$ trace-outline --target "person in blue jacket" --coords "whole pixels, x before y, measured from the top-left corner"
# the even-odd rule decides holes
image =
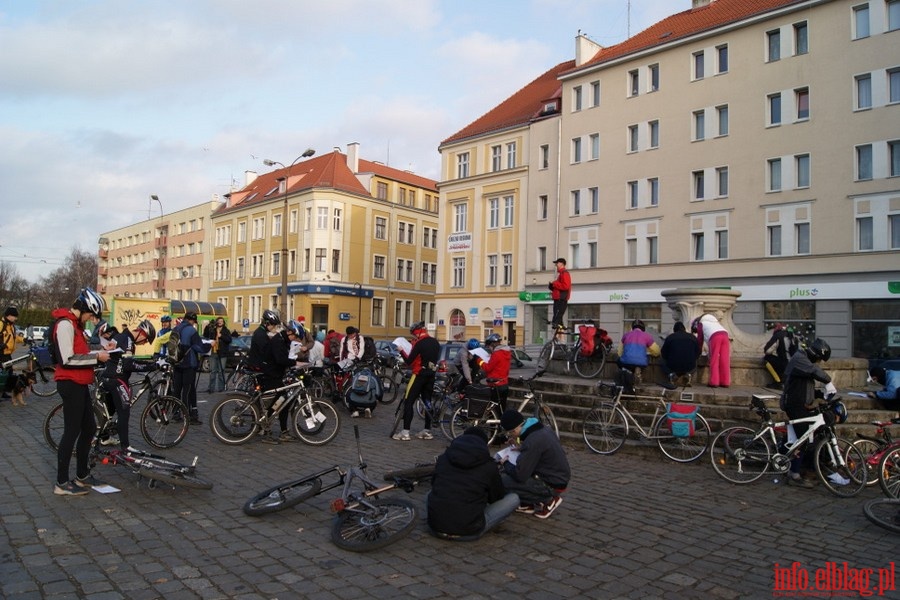
[[[199,356],[210,351],[210,345],[203,342],[197,329],[197,314],[193,312],[187,312],[181,322],[173,330],[171,335],[178,335],[181,344],[186,350],[181,361],[174,365],[173,374],[173,386],[175,395],[181,398],[189,408],[189,421],[191,425],[200,425],[197,401],[196,379],[200,361]]]

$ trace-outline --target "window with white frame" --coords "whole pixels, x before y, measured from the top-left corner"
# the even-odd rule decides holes
[[[882,195],[868,195],[854,200],[854,208],[856,220],[856,250],[861,251],[880,251],[900,249],[900,206],[896,202],[893,193],[889,192]]]
[[[809,119],[810,113],[810,98],[809,89],[804,87],[805,88],[799,88],[795,90],[796,119],[798,120],[805,120]]]
[[[812,205],[808,203],[801,203],[797,204],[783,205],[768,208],[766,212],[767,234],[767,256],[792,256],[809,254],[811,250],[811,231]]]
[[[537,247],[537,268],[542,271],[547,270],[547,248],[543,246]]]
[[[305,230],[307,231],[311,230],[312,226],[313,217],[312,216],[312,207],[307,207],[304,209],[305,217]]]
[[[767,118],[768,116],[767,125],[780,125],[782,121],[781,108],[781,93],[775,93],[767,96]]]
[[[724,44],[716,47],[717,65],[716,64],[717,74],[722,74],[728,72],[729,68],[728,59],[728,44]]]
[[[706,236],[704,231],[696,231],[691,233],[691,245],[692,243],[691,258],[694,261],[701,261],[705,260],[706,253],[705,250],[705,244]]]
[[[548,216],[549,200],[547,195],[539,195],[538,200],[538,220],[546,220]]]
[[[900,176],[900,140],[893,140],[888,142],[889,175],[891,177],[896,177]]]
[[[386,275],[386,257],[382,255],[375,255],[373,258],[373,278],[380,279],[385,279]]]
[[[600,89],[600,81],[595,81],[590,83],[591,103],[591,107],[596,107],[600,105]]]
[[[463,288],[466,284],[466,262],[464,257],[458,257],[452,259],[452,283],[451,287],[456,288]]]
[[[385,327],[385,313],[384,298],[372,298],[372,325],[376,327]]]
[[[513,273],[513,258],[511,253],[506,253],[502,255],[503,267],[502,286],[508,286],[512,285]]]
[[[808,34],[808,26],[806,21],[804,21],[793,24],[794,40],[794,56],[808,54],[809,43]]]
[[[648,67],[650,84],[649,85],[649,91],[652,92],[659,90],[660,86],[660,72],[658,64],[653,64]]]
[[[571,163],[576,164],[581,162],[582,158],[582,141],[580,137],[571,139]]]
[[[320,206],[316,208],[316,230],[327,230],[328,226],[328,206]]]
[[[637,125],[630,125],[628,128],[628,152],[638,152],[638,142],[639,138]]]
[[[567,269],[595,268],[597,265],[597,250],[599,239],[599,227],[593,224],[592,226],[573,228],[568,231],[569,248]]]
[[[796,188],[808,188],[810,185],[810,154],[800,154],[794,156],[795,162]]]
[[[488,200],[488,229],[495,229],[499,227],[499,198],[492,198]]]
[[[867,73],[855,76],[855,88],[856,110],[872,109],[872,82],[871,73]]]
[[[239,280],[243,280],[245,277],[245,257],[237,257],[236,261],[236,278]]]
[[[327,262],[326,248],[315,248],[315,272],[326,272],[326,260]]]
[[[705,78],[705,63],[704,52],[703,50],[692,53],[693,69],[693,80],[699,80]]]
[[[246,242],[247,224],[246,222],[239,222],[237,226],[237,242],[242,243]]]
[[[649,127],[649,139],[650,137],[649,147],[652,149],[659,147],[659,120],[653,120],[648,123]]]
[[[407,234],[407,223],[402,221],[398,221],[398,226],[397,241],[399,243],[405,243]]]
[[[692,171],[692,184],[693,200],[703,200],[705,197],[705,171],[703,170]]]
[[[581,191],[576,189],[570,192],[571,202],[570,212],[571,216],[581,216]]]
[[[290,249],[288,255],[288,274],[292,275],[296,274],[297,264],[297,249]]]
[[[467,232],[467,209],[468,205],[464,202],[458,202],[453,205],[454,211],[454,227],[453,232],[458,233]]]
[[[251,277],[258,278],[263,276],[264,264],[264,258],[262,254],[256,254],[251,256]]]
[[[705,110],[693,111],[693,134],[694,132],[693,141],[699,141],[705,139]]]
[[[387,219],[384,217],[375,217],[374,222],[375,226],[374,233],[374,238],[376,239],[383,240],[387,239]]]
[[[509,195],[503,197],[503,227],[512,227],[514,223],[514,200],[513,196]]]
[[[599,187],[589,187],[588,190],[590,206],[589,211],[593,214],[597,214],[599,211]]]
[[[766,33],[767,45],[767,61],[772,62],[780,60],[781,56],[781,33],[779,29],[774,29]]]
[[[410,300],[395,300],[395,326],[400,327],[409,327],[412,322],[412,312],[413,302]]]
[[[589,135],[590,151],[590,160],[598,160],[600,153],[600,137],[598,133],[594,133]]]
[[[768,182],[767,191],[772,192],[777,192],[782,190],[782,162],[781,158],[773,158],[767,160],[767,184]]]
[[[716,111],[718,127],[717,135],[720,137],[729,135],[729,110],[728,105],[721,105],[716,107]]]
[[[253,225],[252,239],[263,239],[265,236],[266,227],[265,226],[266,221],[265,217],[258,217],[253,219],[252,225]]]
[[[249,319],[251,323],[256,323],[260,321],[261,314],[262,296],[260,295],[252,295],[248,297],[249,311]]]
[[[896,103],[900,102],[900,68],[894,68],[886,71],[888,79],[888,99],[889,103]]]
[[[518,165],[516,164],[517,158],[517,142],[510,142],[506,144],[506,169],[513,169]]]
[[[900,0],[887,0],[887,31],[894,31],[900,29]]]
[[[856,180],[860,181],[873,179],[873,148],[872,144],[859,145],[855,147],[856,157]]]
[[[651,264],[656,264],[658,260],[658,243],[659,221],[655,219],[653,220],[639,221],[626,223],[625,232],[625,243],[626,261],[629,266]]]
[[[334,231],[341,231],[342,221],[342,208],[334,208],[332,218],[332,226]]]
[[[465,178],[469,176],[469,152],[464,152],[457,155],[457,179]]]
[[[874,222],[873,217],[869,216],[856,217],[856,224],[857,250],[862,251],[869,251],[874,250]]]
[[[646,181],[648,182],[648,186],[649,204],[651,207],[655,207],[659,205],[659,182],[658,178],[650,178]]]
[[[502,148],[499,144],[491,146],[491,171],[494,172],[500,171],[502,167]]]
[[[280,274],[281,252],[273,252],[271,255],[271,264],[270,275],[274,276],[278,276]]]
[[[540,146],[540,169],[545,169],[549,168],[550,153],[550,149],[549,145],[545,144]]]
[[[802,222],[794,224],[795,244],[795,253],[798,255],[810,254],[810,224],[807,222]]]
[[[289,233],[296,233],[299,228],[299,211],[296,209],[291,209],[289,216]]]
[[[720,198],[727,197],[729,193],[729,170],[727,166],[716,167],[716,178],[717,192],[716,196]]]
[[[272,220],[272,236],[282,236],[282,214],[274,214]]]
[[[853,39],[860,39],[870,37],[870,29],[869,4],[865,3],[853,7]]]
[[[627,184],[628,202],[627,207],[630,209],[634,209],[638,208],[639,198],[639,189],[637,181],[629,181]]]
[[[633,97],[639,95],[639,71],[636,69],[628,72],[629,97]]]
[[[572,111],[575,112],[582,110],[583,98],[583,93],[582,86],[578,85],[573,87],[572,92]]]

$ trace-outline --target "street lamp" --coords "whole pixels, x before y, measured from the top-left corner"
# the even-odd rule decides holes
[[[281,315],[283,320],[288,320],[288,297],[287,288],[288,256],[287,227],[288,229],[288,198],[289,180],[290,172],[293,166],[302,159],[312,157],[315,153],[314,149],[308,148],[287,167],[281,162],[264,159],[263,164],[267,166],[279,165],[288,172],[284,178],[285,184],[283,203],[282,228],[282,234],[281,269],[282,269],[280,302],[281,306]],[[282,178],[278,178],[279,184]]]
[[[158,203],[160,208],[161,214],[161,219],[163,215],[163,208],[160,200],[157,195],[154,194],[149,197],[150,201],[148,205],[148,221],[151,215],[152,204],[154,201]]]

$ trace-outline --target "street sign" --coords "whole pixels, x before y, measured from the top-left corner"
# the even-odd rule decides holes
[[[352,318],[351,317],[350,313],[345,312],[339,313],[339,320],[344,321],[348,321]]]

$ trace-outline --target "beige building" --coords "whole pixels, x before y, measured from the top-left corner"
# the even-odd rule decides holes
[[[210,216],[221,204],[217,199],[182,210],[150,218],[141,222],[101,234],[98,243],[98,291],[107,296],[124,296],[140,298],[167,298],[177,300],[206,301],[209,284],[208,270],[205,263],[211,237]]]
[[[545,340],[549,301],[545,295],[555,256],[566,257],[573,281],[568,322],[591,317],[618,338],[633,318],[640,317],[657,331],[670,331],[673,319],[659,292],[674,287],[729,287],[742,292],[734,320],[749,333],[761,333],[778,322],[789,323],[804,335],[828,338],[836,356],[900,356],[900,48],[900,3],[896,0],[849,1],[785,0],[696,0],[690,6],[616,46],[602,48],[579,36],[574,61],[552,69],[558,89],[554,95],[540,78],[442,144],[442,239],[450,245],[441,265],[436,311],[450,332],[464,315],[466,337],[502,322],[504,335],[522,344]],[[492,229],[492,198],[512,197],[513,220],[507,232]],[[510,283],[491,287],[491,254],[513,254]],[[493,162],[494,147],[518,141],[516,165]],[[460,211],[477,218],[462,221]],[[466,264],[464,278],[456,267]]]
[[[342,330],[351,325],[376,338],[389,339],[408,333],[409,325],[419,320],[434,322],[437,267],[438,194],[435,181],[359,158],[359,144],[351,143],[345,155],[338,150],[284,166],[264,174],[248,173],[245,187],[228,195],[226,203],[214,213],[209,301],[225,304],[234,329],[254,329],[265,309],[277,309],[292,318],[302,315],[313,330]],[[287,308],[281,311],[281,284],[287,278]]]

